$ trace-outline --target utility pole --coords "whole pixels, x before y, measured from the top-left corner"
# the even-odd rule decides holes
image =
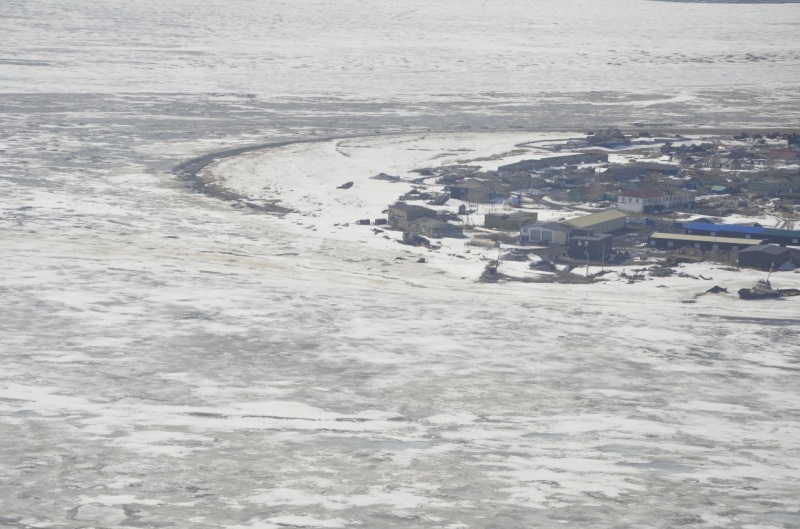
[[[586,273],[585,277],[588,278],[589,270],[589,253],[587,249],[585,252],[585,253],[587,261],[586,266]]]
[[[496,273],[499,273],[499,268],[501,252],[501,244],[499,240],[497,240],[496,242],[495,240],[495,245],[498,251],[497,256],[495,270]]]

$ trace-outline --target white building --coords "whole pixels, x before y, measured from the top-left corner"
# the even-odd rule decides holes
[[[621,211],[639,213],[649,213],[655,211],[668,210],[691,205],[694,200],[694,196],[690,191],[684,190],[680,190],[666,191],[653,188],[647,189],[640,189],[632,191],[622,192],[618,195],[618,200],[617,209]]]

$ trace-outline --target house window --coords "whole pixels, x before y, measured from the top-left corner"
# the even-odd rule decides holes
[[[667,247],[670,248],[674,247],[673,246],[673,241],[668,241],[667,243]]]

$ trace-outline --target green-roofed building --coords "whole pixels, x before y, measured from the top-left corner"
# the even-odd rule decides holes
[[[791,230],[771,228],[763,228],[763,237],[771,243],[781,245],[800,245],[800,230]]]
[[[577,229],[590,231],[596,234],[605,233],[611,233],[623,229],[628,215],[615,209],[608,210],[567,220],[563,223]]]

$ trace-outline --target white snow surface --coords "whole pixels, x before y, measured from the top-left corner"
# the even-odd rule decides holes
[[[99,3],[82,0],[5,0],[0,35],[5,90],[70,92],[90,85],[97,92],[171,92],[178,85],[185,91],[284,94],[341,92],[372,95],[510,91],[567,91],[706,87],[799,82],[796,26],[800,19],[796,4],[750,4],[678,3],[643,0],[616,0],[612,3],[581,0],[560,0],[556,7],[548,0],[488,2],[482,0],[440,1],[297,0],[177,2],[110,0]],[[689,96],[677,93],[675,103]]]
[[[595,285],[478,283],[485,259],[497,255],[452,238],[436,251],[401,246],[396,232],[376,233],[354,220],[374,218],[411,185],[368,179],[380,171],[411,179],[418,166],[474,159],[487,168],[528,155],[508,155],[522,142],[570,136],[588,127],[644,121],[706,127],[791,126],[798,119],[797,5],[663,2],[381,2],[257,1],[199,2],[5,0],[0,11],[0,322],[0,527],[195,527],[199,528],[360,527],[491,528],[502,527],[681,527],[790,528],[800,526],[800,428],[798,424],[798,298],[748,303],[732,294],[761,275],[709,265],[686,265],[681,271],[714,279],[662,278],[629,284],[615,271]],[[255,144],[320,139],[219,159],[207,167],[207,176],[249,199],[228,201],[196,192],[170,170],[196,155]],[[245,205],[276,199],[293,212],[271,216]],[[798,287],[798,273],[777,272],[771,278],[776,287]],[[501,272],[529,274],[519,263],[502,263]],[[717,283],[732,293],[695,297]]]

